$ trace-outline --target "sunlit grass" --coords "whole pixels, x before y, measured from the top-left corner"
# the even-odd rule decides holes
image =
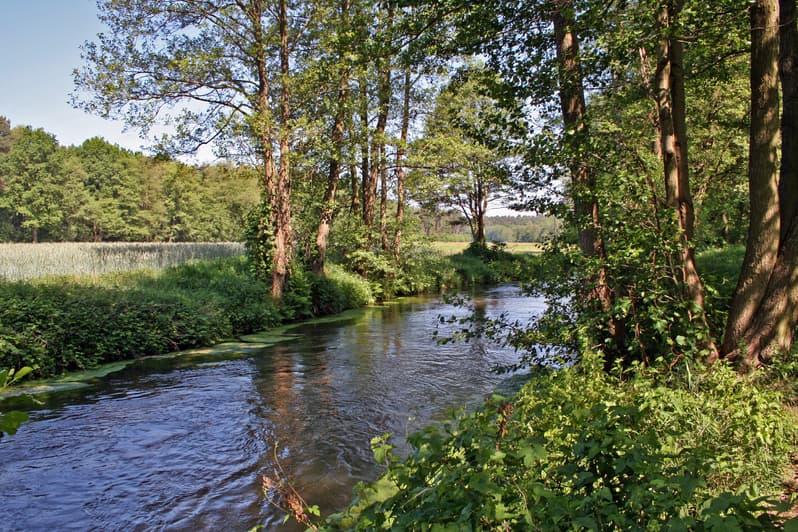
[[[215,242],[213,243],[52,243],[26,244],[14,243],[0,244],[0,277],[9,280],[25,280],[57,275],[70,275],[93,276],[114,272],[135,270],[144,268],[161,269],[193,260],[202,260],[239,255],[245,252],[243,244],[231,242]]]
[[[432,247],[436,250],[445,255],[452,255],[463,252],[468,246],[470,242],[433,242]],[[542,251],[542,245],[538,243],[522,242],[507,242],[505,249],[508,251],[514,253],[538,253]]]

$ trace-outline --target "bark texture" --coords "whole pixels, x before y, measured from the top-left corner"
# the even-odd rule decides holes
[[[753,144],[755,126],[752,114],[752,141],[751,156],[762,162],[751,166],[751,180],[764,168],[770,168],[765,132],[773,131],[773,123],[777,123],[778,100],[766,96],[772,92],[772,72],[774,57],[778,68],[783,98],[780,130],[782,144],[778,188],[778,194],[774,199],[771,180],[767,182],[767,194],[753,203],[755,181],[751,181],[752,197],[749,246],[755,254],[757,245],[771,251],[775,237],[778,244],[774,265],[769,271],[758,264],[743,268],[737,290],[746,291],[758,300],[754,307],[742,297],[736,297],[729,315],[739,316],[728,329],[723,354],[728,358],[741,360],[743,369],[751,369],[764,364],[776,355],[787,353],[793,345],[795,327],[798,322],[798,212],[795,205],[798,198],[798,158],[796,132],[798,116],[798,89],[795,75],[798,41],[795,0],[758,0],[751,6],[752,46],[752,89],[760,93],[752,102],[762,107],[756,131],[762,136],[757,145]],[[762,269],[766,270],[759,277],[768,277],[764,290],[759,288],[761,280],[754,275]],[[773,213],[774,201],[778,208],[777,214]],[[767,62],[766,76],[761,70]],[[778,41],[778,56],[773,52]],[[778,28],[778,40],[773,32]],[[755,145],[760,153],[754,154]]]
[[[721,351],[727,355],[735,352],[763,302],[770,279],[777,262],[781,230],[781,222],[779,208],[779,181],[778,158],[779,137],[778,60],[779,45],[777,0],[759,0],[750,6],[751,44],[751,70],[750,74],[751,96],[748,179],[749,185],[750,217],[745,256],[730,310]]]

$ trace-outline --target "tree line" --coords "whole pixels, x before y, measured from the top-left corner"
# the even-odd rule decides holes
[[[10,242],[69,241],[241,241],[241,231],[246,215],[257,200],[257,179],[251,167],[222,164],[191,166],[168,157],[150,157],[123,149],[95,136],[78,146],[61,147],[53,134],[27,126],[12,127],[6,118],[0,116],[0,240]]]

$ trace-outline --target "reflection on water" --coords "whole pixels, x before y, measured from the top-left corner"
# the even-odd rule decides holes
[[[502,379],[487,370],[494,365],[514,362],[518,355],[478,339],[465,344],[436,345],[432,335],[439,315],[467,313],[435,300],[416,300],[363,311],[359,317],[343,322],[300,326],[297,339],[247,356],[205,357],[142,361],[87,388],[50,396],[16,436],[0,439],[0,530],[166,529],[173,530],[247,530],[256,525],[279,529],[281,519],[260,492],[260,476],[275,470],[275,455],[305,498],[327,513],[345,506],[357,481],[374,479],[378,472],[369,449],[370,438],[390,431],[402,450],[404,436],[464,403],[476,403]],[[478,312],[492,318],[503,312],[523,320],[542,309],[538,300],[521,297],[517,287],[505,286],[487,292],[477,300]]]

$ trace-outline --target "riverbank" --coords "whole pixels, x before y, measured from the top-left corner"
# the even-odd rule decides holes
[[[375,458],[387,468],[378,481],[360,487],[350,508],[319,523],[322,530],[370,530],[379,529],[590,530],[627,529],[740,530],[787,529],[795,528],[798,430],[796,364],[791,356],[749,375],[739,374],[733,366],[718,362],[708,372],[695,354],[672,363],[667,356],[623,370],[606,372],[601,354],[582,344],[576,365],[555,370],[537,368],[535,377],[514,396],[494,396],[474,413],[453,417],[441,427],[432,427],[408,438],[414,450],[404,459],[395,458],[387,441],[377,438],[372,442]],[[706,280],[713,286],[708,320],[723,322],[744,250],[740,246],[702,252],[698,258]]]
[[[415,263],[399,276],[382,277],[378,274],[362,277],[330,263],[324,277],[300,271],[292,276],[282,299],[277,302],[270,297],[270,285],[253,277],[244,256],[187,263],[162,270],[142,270],[93,276],[50,277],[22,282],[0,282],[0,299],[5,303],[0,310],[0,368],[36,367],[33,378],[50,378],[69,372],[91,370],[103,365],[239,340],[243,336],[304,320],[337,314],[344,311],[362,307],[382,298],[438,291],[470,285],[490,284],[517,276],[530,264],[529,257],[515,256],[496,249],[447,257],[431,254],[423,262]]]
[[[333,314],[369,304],[374,300],[369,285],[364,280],[332,265],[326,278],[305,277],[293,282],[282,301],[276,302],[270,296],[270,287],[252,276],[244,257],[231,258],[187,263],[161,271],[145,270],[109,274],[93,277],[52,277],[26,282],[0,283],[0,298],[5,302],[0,311],[0,367],[36,366],[35,378],[53,377],[71,371],[92,369],[105,364],[213,345],[303,319]]]
[[[780,515],[793,504],[781,483],[793,473],[790,457],[798,440],[798,419],[784,407],[785,395],[750,378],[742,379],[731,367],[718,366],[711,372],[680,381],[666,371],[638,372],[626,382],[604,372],[601,361],[587,359],[575,367],[539,374],[514,397],[494,397],[477,411],[408,437],[414,451],[403,461],[391,456],[391,447],[382,439],[373,440],[375,455],[388,469],[376,482],[361,487],[348,511],[329,517],[320,528],[326,530],[426,529],[515,530],[660,530],[740,530],[791,529]]]

